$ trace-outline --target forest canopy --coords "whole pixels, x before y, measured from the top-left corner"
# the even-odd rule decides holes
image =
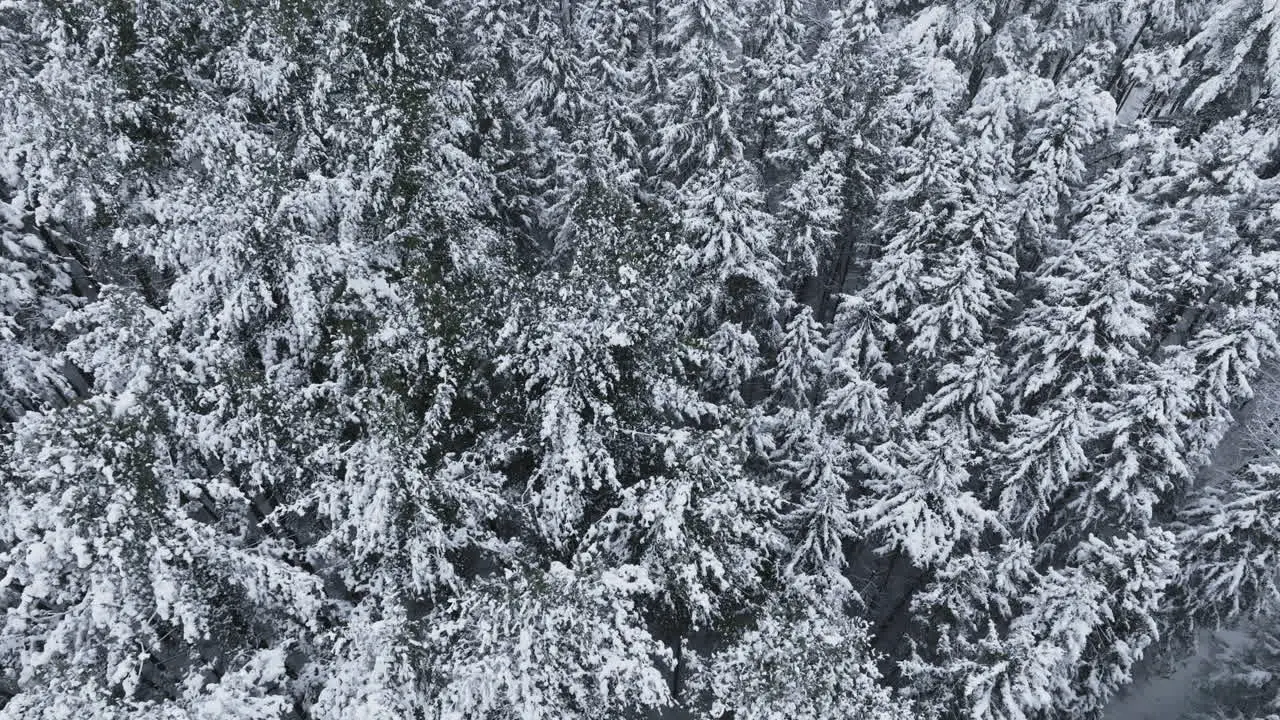
[[[1217,650],[1194,713],[1213,718],[1275,718],[1280,698],[1280,1],[1262,0],[0,0],[0,718],[19,720],[572,720],[628,718],[731,720],[1022,720],[1099,717],[1112,698],[1219,627],[1245,638]]]

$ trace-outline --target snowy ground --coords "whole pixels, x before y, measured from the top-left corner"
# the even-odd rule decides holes
[[[1197,653],[1181,662],[1172,673],[1152,677],[1135,683],[1129,691],[1115,699],[1104,715],[1104,720],[1175,720],[1193,709],[1198,699],[1198,687],[1201,676],[1208,668],[1209,654],[1214,645],[1206,632],[1198,644]],[[1215,633],[1218,642],[1230,644],[1243,641],[1248,636],[1228,629]]]
[[[1173,673],[1165,676],[1156,676],[1139,682],[1113,702],[1104,715],[1104,720],[1174,720],[1187,711],[1195,700],[1197,680],[1207,659],[1205,655],[1205,644],[1201,643],[1201,651],[1181,663]]]

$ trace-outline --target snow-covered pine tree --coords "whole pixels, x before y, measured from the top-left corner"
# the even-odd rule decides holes
[[[1184,595],[1191,616],[1188,620],[1220,625],[1226,620],[1245,617],[1266,611],[1280,594],[1274,566],[1270,561],[1280,547],[1273,521],[1275,504],[1280,498],[1280,468],[1273,462],[1251,463],[1241,468],[1226,484],[1207,487],[1183,513],[1182,521],[1185,525],[1181,540],[1187,558],[1184,571],[1187,585],[1195,590]]]
[[[1253,104],[1259,97],[1274,93],[1276,80],[1280,73],[1280,9],[1266,0],[1228,0],[1224,2],[1205,4],[1209,12],[1198,32],[1187,44],[1191,60],[1196,64],[1194,75],[1196,82],[1187,102],[1194,110],[1202,110],[1215,101],[1229,108],[1240,108]]]
[[[124,275],[69,320],[79,330],[68,357],[91,375],[90,397],[63,410],[28,414],[14,427],[16,455],[6,467],[5,564],[13,601],[6,618],[5,664],[18,669],[14,711],[37,718],[77,708],[128,717],[240,707],[246,718],[308,705],[334,678],[322,660],[365,626],[341,618],[394,611],[454,582],[467,535],[499,506],[474,476],[459,484],[429,470],[449,466],[448,441],[466,434],[465,424],[445,423],[467,366],[462,345],[438,342],[445,331],[440,279],[473,271],[478,262],[474,204],[488,189],[455,148],[457,106],[442,73],[406,60],[431,58],[441,19],[424,6],[234,5],[206,13],[180,3],[136,5],[79,5],[32,15],[57,69],[105,92],[97,115],[50,118],[49,147],[71,147],[82,132],[111,148],[109,223],[78,226],[143,271],[136,282]],[[73,151],[45,161],[78,183],[101,183],[104,173]],[[57,91],[38,76],[21,99],[24,108],[49,110],[38,93]],[[169,62],[195,69],[168,82]],[[427,177],[435,184],[427,195],[416,195]]]
[[[55,327],[56,322],[94,296],[97,288],[86,267],[96,250],[77,235],[80,228],[96,221],[97,201],[92,185],[54,171],[61,151],[50,136],[57,132],[46,125],[44,111],[64,116],[68,125],[92,116],[96,88],[76,87],[73,75],[49,62],[50,54],[38,39],[41,17],[33,3],[12,3],[0,12],[0,164],[0,268],[0,392],[0,432],[27,410],[65,404],[83,390],[83,379],[58,356],[68,335]],[[45,110],[33,108],[27,100],[36,88],[49,88]],[[75,142],[86,142],[92,135],[81,135]]]
[[[811,307],[799,306],[783,337],[776,364],[772,371],[772,388],[776,408],[770,423],[776,436],[772,462],[783,484],[787,508],[782,519],[790,550],[782,575],[796,598],[807,598],[817,607],[842,607],[846,601],[858,601],[845,574],[845,544],[855,536],[850,473],[859,463],[846,438],[833,434],[828,426],[844,427],[843,418],[832,418],[825,407],[814,403],[828,394],[829,360],[824,329],[814,318]],[[851,416],[860,418],[862,408],[848,408]]]
[[[641,621],[637,601],[653,591],[644,568],[625,566],[582,576],[555,562],[548,570],[530,569],[524,578],[511,572],[475,587],[454,601],[433,625],[423,642],[429,676],[436,685],[427,691],[432,699],[423,716],[433,718],[527,718],[531,720],[612,716],[667,707],[672,699],[662,668],[671,662],[671,651],[657,642]]]
[[[1083,193],[1077,207],[1082,216],[1071,225],[1071,245],[1045,260],[1037,279],[1042,288],[1010,332],[1015,363],[1010,375],[1014,406],[1020,410],[998,464],[1013,469],[1001,481],[1002,507],[1007,522],[1030,527],[1043,519],[1051,501],[1055,502],[1089,462],[1084,445],[1095,437],[1113,399],[1112,391],[1140,368],[1150,348],[1157,292],[1155,258],[1138,229],[1142,205],[1133,195],[1132,179],[1136,167],[1121,167],[1106,174]]]
[[[0,287],[0,373],[0,422],[7,426],[27,411],[67,403],[75,397],[77,389],[68,376],[73,369],[64,367],[58,356],[66,336],[54,327],[58,321],[83,304],[94,291],[66,238],[62,237],[50,218],[40,225],[25,193],[16,189],[28,185],[18,163],[11,163],[0,175]]]
[[[749,109],[743,113],[751,140],[745,150],[765,158],[786,142],[780,136],[782,129],[795,120],[792,114],[796,108],[792,101],[807,69],[804,62],[809,29],[806,25],[813,21],[806,14],[808,3],[803,0],[757,0],[746,4],[745,14],[754,19],[743,37],[744,71],[747,76],[745,104]]]
[[[863,623],[844,614],[839,604],[816,608],[803,599],[798,610],[784,597],[766,609],[753,627],[740,633],[728,646],[702,661],[693,685],[709,699],[707,717],[726,717],[761,720],[783,716],[791,718],[862,718],[879,719],[915,717],[913,712],[884,684]]]
[[[556,0],[484,0],[466,5],[445,5],[444,12],[470,41],[457,49],[463,56],[463,81],[473,100],[472,138],[467,150],[493,168],[498,191],[492,198],[497,219],[520,241],[526,254],[552,250],[566,217],[560,170],[560,145],[581,119],[585,79],[582,59],[575,46],[572,20],[561,13],[569,8]]]
[[[746,19],[735,2],[724,0],[667,0],[658,4],[659,47],[661,51],[662,95],[654,112],[659,144],[650,151],[659,169],[678,187],[702,170],[714,171],[724,164],[741,161],[745,150],[738,119],[744,97],[735,77],[741,63],[742,43]]]
[[[776,108],[778,142],[765,149],[767,158],[778,175],[791,181],[779,189],[777,204],[780,238],[778,254],[789,274],[791,287],[802,288],[802,300],[817,306],[823,319],[831,317],[836,306],[830,299],[843,290],[856,261],[865,259],[868,232],[859,225],[871,222],[878,180],[886,171],[882,146],[887,138],[887,98],[898,79],[891,51],[872,41],[878,34],[874,4],[857,0],[833,7],[825,21],[825,33],[818,33],[812,56],[803,62],[794,91],[779,100],[784,104]]]
[[[571,205],[586,194],[590,183],[607,186],[616,191],[626,190],[636,195],[649,190],[650,178],[646,172],[648,150],[654,145],[653,129],[647,121],[645,111],[650,98],[646,96],[645,69],[655,62],[655,49],[651,39],[654,23],[648,0],[616,0],[585,5],[574,15],[575,31],[582,48],[584,68],[585,121],[574,135],[572,148],[567,157],[577,175],[569,180],[576,190],[569,193]]]
[[[663,451],[662,464],[652,469],[652,474],[622,492],[619,502],[596,522],[586,535],[574,564],[585,569],[631,564],[638,566],[653,585],[645,594],[650,621],[675,655],[676,664],[671,682],[673,699],[681,704],[691,700],[685,696],[685,645],[692,638],[724,633],[733,618],[749,613],[765,599],[766,590],[772,586],[770,571],[786,541],[779,530],[780,494],[747,472],[744,454],[727,431],[678,430],[670,431],[658,440]]]

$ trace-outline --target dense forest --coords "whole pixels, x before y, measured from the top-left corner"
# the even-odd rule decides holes
[[[1238,640],[1215,649],[1193,713],[1206,718],[1276,718],[1280,698],[1280,0],[0,0],[0,717],[15,720],[561,720],[631,718],[730,720],[1022,720],[1095,717],[1136,678],[1188,654],[1209,629],[1230,628]]]

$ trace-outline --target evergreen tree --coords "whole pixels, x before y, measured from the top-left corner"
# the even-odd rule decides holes
[[[882,682],[862,625],[837,613],[826,614],[812,611],[788,611],[784,606],[763,616],[753,629],[747,631],[731,645],[708,659],[696,682],[711,699],[708,717],[723,717],[726,712],[742,718],[893,718],[912,717]]]

